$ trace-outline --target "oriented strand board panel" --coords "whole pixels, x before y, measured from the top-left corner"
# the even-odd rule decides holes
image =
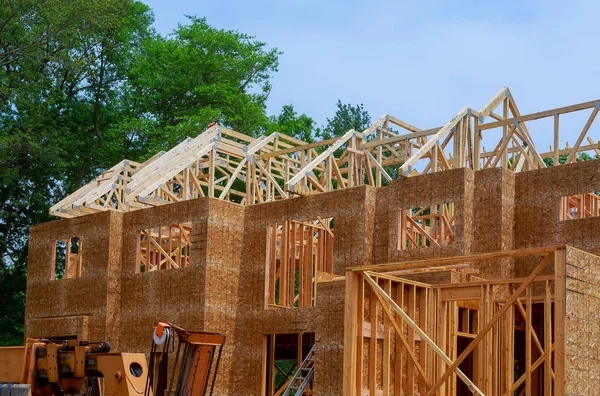
[[[600,353],[600,257],[575,248],[567,248],[566,257],[566,341],[565,382],[567,395],[589,395],[596,394],[600,388],[600,364],[598,360]]]
[[[28,324],[28,334],[30,338],[58,337],[69,336],[76,336],[81,339],[89,340],[89,326],[91,317],[87,315],[80,315],[76,316],[70,316],[47,318],[39,318],[30,320]]]

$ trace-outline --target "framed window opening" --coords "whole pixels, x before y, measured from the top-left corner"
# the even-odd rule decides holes
[[[192,228],[191,223],[182,223],[180,224],[174,224],[142,230],[138,233],[137,248],[136,273],[138,273],[189,267],[190,262],[191,242],[191,232]]]
[[[449,245],[454,242],[455,234],[455,203],[445,203],[428,206],[418,207],[399,211],[398,228],[398,250],[409,250],[428,247],[440,247]]]
[[[316,284],[320,273],[333,274],[333,245],[334,241],[333,218],[323,219],[319,217],[315,220],[303,221],[292,220],[279,223],[273,223],[268,228],[267,252],[268,270],[268,281],[267,305],[275,307],[289,307],[287,308],[314,306],[316,299]]]
[[[81,276],[82,262],[82,250],[83,246],[81,237],[70,237],[72,238],[61,240],[55,240],[53,246],[51,269],[51,280],[59,280],[65,278],[77,278]]]
[[[600,216],[600,192],[589,192],[589,193],[566,196],[561,197],[560,204],[560,221],[596,217]]]

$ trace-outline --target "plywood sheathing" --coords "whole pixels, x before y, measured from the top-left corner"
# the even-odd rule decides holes
[[[566,257],[566,325],[565,329],[566,341],[565,373],[566,395],[587,395],[596,394],[600,388],[600,363],[598,359],[600,355],[600,257],[596,256],[575,248],[567,248]]]
[[[26,303],[26,337],[34,335],[37,330],[31,320],[36,319],[78,316],[85,315],[91,317],[85,326],[88,330],[78,327],[77,333],[86,333],[90,339],[115,342],[116,333],[107,334],[107,326],[115,323],[108,319],[108,314],[118,302],[114,300],[117,284],[113,280],[109,283],[109,271],[114,270],[121,257],[118,242],[120,213],[112,212],[104,212],[89,216],[55,221],[34,226],[30,230],[29,255]],[[67,239],[74,236],[80,237],[83,241],[82,264],[82,273],[80,278],[62,279],[58,281],[50,280],[54,242],[58,239]],[[64,329],[76,328],[65,324]],[[62,334],[66,335],[81,335],[79,334]],[[109,307],[109,294],[111,303]],[[116,237],[112,238],[113,233]]]
[[[515,175],[515,198],[514,247],[518,249],[522,248],[566,244],[594,254],[600,254],[600,240],[597,236],[597,232],[600,228],[600,217],[561,221],[559,216],[560,198],[564,196],[584,193],[594,191],[600,191],[600,167],[598,161],[585,161],[563,166],[523,172]],[[517,276],[531,270],[532,262],[527,265],[517,265]]]
[[[376,228],[374,245],[378,247],[374,252],[374,262],[390,262],[435,258],[465,254],[465,248],[471,246],[472,236],[469,227],[465,227],[465,220],[470,220],[472,209],[473,178],[474,172],[465,168],[393,180],[388,187],[379,189],[377,193]],[[398,248],[399,216],[399,211],[445,203],[456,203],[455,238],[452,244],[438,248],[432,248],[428,247],[419,249],[405,250]],[[384,240],[387,240],[387,255],[383,256],[381,248]]]
[[[481,253],[512,250],[513,246],[514,202],[514,173],[499,168],[483,170],[475,173],[474,203],[472,228],[474,236],[472,254]],[[484,261],[477,263],[477,267],[480,271],[480,275],[487,279],[495,279],[508,278],[512,276],[512,265],[509,259]]]
[[[330,282],[319,283],[316,308],[317,312],[315,331],[316,340],[315,357],[315,375],[313,383],[313,389],[316,395],[339,395],[343,385],[343,354],[344,332],[344,301],[345,285],[344,281],[332,281]]]
[[[316,332],[318,318],[322,316],[319,309],[328,309],[317,302],[317,308],[280,309],[274,308],[266,308],[265,282],[267,265],[266,249],[267,243],[267,229],[269,225],[290,220],[302,221],[320,218],[333,218],[334,226],[334,274],[343,275],[346,268],[359,263],[370,263],[372,255],[372,235],[375,207],[375,189],[367,185],[330,193],[289,199],[246,207],[245,224],[244,257],[242,267],[239,309],[245,313],[237,325],[236,338],[244,340],[235,351],[238,364],[236,388],[254,394],[261,394],[262,357],[264,334],[283,333]],[[316,352],[316,358],[324,361],[340,359],[340,352],[333,348],[322,348]],[[328,357],[330,352],[334,357]]]
[[[89,339],[89,325],[91,317],[87,315],[79,315],[77,316],[66,316],[54,318],[40,318],[31,319],[28,323],[27,331],[28,337],[35,338],[60,337],[69,336],[76,336],[82,339]]]
[[[124,237],[121,316],[123,338],[119,350],[141,352],[149,349],[149,335],[157,321],[169,321],[186,328],[209,331],[219,331],[227,336],[227,342],[223,352],[216,389],[223,392],[230,387],[231,371],[234,363],[235,335],[233,330],[237,319],[239,276],[243,235],[243,207],[229,202],[202,198],[125,214],[123,232]],[[192,225],[192,247],[189,267],[185,268],[135,274],[135,253],[139,230],[171,224],[178,224],[189,221]]]

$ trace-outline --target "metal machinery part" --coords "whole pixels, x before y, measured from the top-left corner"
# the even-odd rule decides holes
[[[110,353],[110,345],[105,342],[89,342],[73,338],[27,339],[25,347],[0,348],[0,396],[18,396],[22,395],[45,396],[57,395],[120,396],[144,395],[149,396],[180,396],[212,395],[225,338],[222,334],[186,330],[169,323],[159,323],[154,332],[149,368],[144,353]],[[169,364],[169,355],[174,357],[173,365]]]
[[[169,323],[159,323],[154,332],[149,365],[149,373],[146,383],[146,396],[150,396],[153,391],[156,396],[173,395],[177,396],[198,395],[212,395],[223,347],[225,340],[225,336],[221,334],[186,330]],[[169,364],[169,356],[174,353],[174,361],[172,365]],[[171,366],[170,377],[168,374],[169,366]],[[177,345],[175,351],[175,341]]]
[[[29,387],[30,394],[34,396],[73,394],[97,395],[101,392],[106,395],[126,395],[141,394],[144,390],[147,374],[147,364],[144,354],[134,353],[109,353],[110,345],[105,342],[91,342],[69,338],[55,338],[51,339],[27,339],[25,347],[20,349],[23,353],[22,358],[16,359],[12,356],[4,358],[6,354],[0,347],[0,362],[14,366],[21,365],[20,378],[9,378],[13,383],[18,381],[18,385],[11,385],[11,395],[17,395],[16,391]],[[2,390],[8,392],[8,385]],[[17,367],[13,367],[13,373],[17,371]],[[0,377],[0,381],[6,381]]]

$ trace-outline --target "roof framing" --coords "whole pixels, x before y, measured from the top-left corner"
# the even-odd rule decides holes
[[[351,130],[340,137],[312,143],[307,143],[278,132],[255,138],[215,124],[196,137],[186,139],[167,152],[160,152],[143,163],[127,160],[122,161],[50,208],[50,214],[61,217],[73,217],[108,210],[124,212],[207,196],[249,205],[368,184],[379,187],[397,177],[405,177],[459,168],[481,169],[503,167],[517,172],[546,166],[542,158],[551,157],[556,165],[560,155],[567,155],[567,164],[575,161],[581,152],[592,151],[599,153],[600,146],[587,135],[600,109],[600,100],[593,101],[525,115],[521,114],[509,89],[505,86],[479,111],[466,106],[442,127],[423,130],[389,114],[385,114],[364,131]],[[589,109],[593,109],[573,147],[559,148],[559,115]],[[554,146],[547,152],[539,154],[526,124],[547,117],[554,117]],[[484,133],[496,143],[493,150],[487,151],[481,146]],[[587,137],[588,145],[582,144]]]

